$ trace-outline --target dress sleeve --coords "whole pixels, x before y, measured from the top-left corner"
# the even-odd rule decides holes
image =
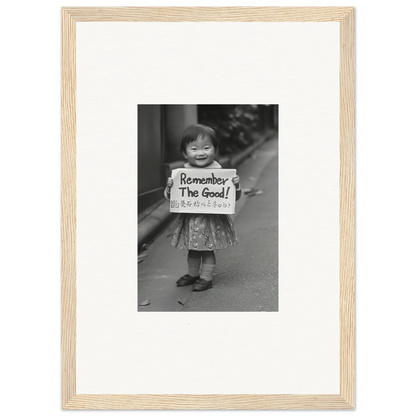
[[[238,190],[236,190],[236,196],[235,200],[237,201],[241,198],[242,194],[242,190],[241,188]]]

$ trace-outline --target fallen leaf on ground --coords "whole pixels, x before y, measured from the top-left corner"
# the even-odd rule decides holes
[[[188,299],[183,299],[185,300],[178,300],[178,303],[185,309],[189,309],[190,307],[188,301]]]
[[[146,252],[142,252],[142,253],[138,255],[138,263],[141,263],[144,259],[144,258],[148,256],[148,253]]]
[[[244,195],[245,195],[249,197],[259,195],[264,193],[265,192],[259,189],[249,188],[247,189],[243,189]]]
[[[150,304],[150,300],[147,300],[143,301],[143,302],[138,305],[140,306],[146,306]]]
[[[259,195],[264,193],[264,191],[260,190],[256,190],[256,191],[248,195],[249,197]]]
[[[148,253],[146,252],[144,252],[138,255],[138,259],[147,257],[148,255]]]

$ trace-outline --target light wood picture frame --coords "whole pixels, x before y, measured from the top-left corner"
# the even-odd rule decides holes
[[[87,8],[62,8],[62,99],[61,104],[62,126],[61,136],[62,150],[61,161],[62,171],[61,214],[62,272],[61,276],[62,328],[61,340],[62,352],[62,409],[352,409],[355,405],[355,199],[355,132],[354,122],[355,100],[354,49],[354,7],[261,7],[187,8],[183,7],[145,8],[135,7]],[[340,388],[340,395],[306,395],[284,394],[261,395],[251,394],[189,395],[185,394],[165,395],[133,394],[129,395],[97,394],[77,394],[76,383],[76,326],[77,306],[76,237],[77,229],[76,206],[77,202],[76,173],[76,97],[76,22],[179,22],[183,21],[198,22],[208,21],[229,22],[339,22],[340,32],[340,171],[339,194],[340,198],[339,215],[340,238],[339,247],[340,263],[339,278]]]

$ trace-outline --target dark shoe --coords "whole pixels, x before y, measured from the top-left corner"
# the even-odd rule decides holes
[[[192,289],[192,291],[204,291],[213,287],[212,281],[207,281],[203,279],[199,278],[195,283]]]
[[[176,283],[177,286],[185,286],[193,284],[199,279],[199,276],[193,277],[188,274],[182,276]]]

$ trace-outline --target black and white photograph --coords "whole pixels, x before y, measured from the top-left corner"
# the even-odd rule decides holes
[[[201,312],[220,311],[278,312],[279,308],[278,249],[278,105],[240,105],[138,105],[138,285],[137,308],[139,312],[162,311]]]

